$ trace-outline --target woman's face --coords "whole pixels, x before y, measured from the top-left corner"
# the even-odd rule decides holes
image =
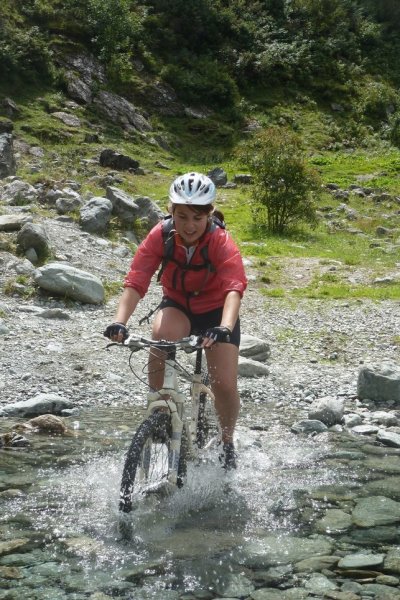
[[[208,215],[209,214],[197,211],[194,209],[185,205],[176,205],[173,210],[173,215],[175,227],[176,230],[186,246],[191,246],[195,244],[205,232],[208,224]]]

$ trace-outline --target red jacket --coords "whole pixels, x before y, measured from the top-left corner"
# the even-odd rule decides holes
[[[247,286],[247,281],[240,253],[237,247],[230,237],[226,230],[218,227],[212,232],[206,232],[199,241],[190,262],[193,265],[200,265],[205,262],[200,250],[208,244],[208,258],[215,270],[211,272],[204,268],[197,271],[192,270],[182,271],[172,259],[168,261],[162,273],[161,280],[164,295],[184,306],[188,306],[188,297],[190,310],[196,314],[207,312],[223,306],[226,294],[231,291],[237,291],[242,296]],[[152,277],[162,262],[164,255],[164,244],[162,234],[162,223],[158,223],[149,233],[145,239],[140,245],[134,257],[129,271],[124,280],[124,287],[132,287],[143,297],[147,291]],[[186,264],[186,248],[175,241],[173,257],[182,264]]]

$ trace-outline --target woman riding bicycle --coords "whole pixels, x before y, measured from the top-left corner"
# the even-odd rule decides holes
[[[152,338],[174,341],[193,333],[202,334],[212,389],[215,396],[215,406],[221,427],[223,448],[222,459],[226,469],[236,468],[236,455],[233,442],[233,436],[240,405],[237,384],[237,377],[240,336],[240,325],[239,312],[241,301],[247,282],[239,250],[225,229],[222,221],[213,217],[216,188],[210,178],[198,173],[188,173],[175,179],[169,190],[171,219],[166,219],[154,227],[140,245],[133,259],[130,270],[124,280],[124,288],[115,317],[115,322],[108,326],[104,334],[114,341],[122,342],[128,335],[126,326],[139,301],[146,293],[153,275],[162,262],[161,282],[163,291],[163,297],[154,320],[152,330]],[[163,381],[163,358],[159,355],[152,363],[152,369],[149,375],[149,384],[153,390],[161,389]],[[171,255],[166,257],[166,248],[171,245]]]

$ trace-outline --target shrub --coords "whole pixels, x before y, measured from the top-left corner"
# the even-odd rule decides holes
[[[304,154],[299,137],[287,129],[273,127],[261,131],[254,136],[252,140],[242,145],[239,150],[239,158],[249,169],[253,176],[254,183],[251,192],[253,217],[255,225],[267,228],[270,232],[281,234],[289,228],[298,225],[301,221],[313,226],[317,223],[314,201],[320,192],[321,186],[318,176],[305,161]]]

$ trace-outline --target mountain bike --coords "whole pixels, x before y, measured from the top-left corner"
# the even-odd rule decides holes
[[[214,409],[214,396],[209,386],[208,376],[202,369],[203,348],[199,346],[200,338],[193,335],[173,342],[148,339],[132,335],[122,344],[132,350],[129,362],[132,371],[136,374],[132,366],[132,356],[137,351],[147,349],[149,353],[148,369],[151,369],[152,349],[162,352],[165,359],[164,379],[162,388],[157,391],[150,391],[147,396],[147,409],[146,416],[134,435],[126,455],[121,481],[119,510],[125,513],[132,512],[134,497],[138,498],[142,495],[158,492],[165,494],[183,486],[186,474],[188,461],[202,461],[201,453],[220,441],[220,429]],[[196,353],[193,374],[176,358],[179,350]],[[180,387],[178,375],[184,375],[190,382],[190,392],[185,394]]]

